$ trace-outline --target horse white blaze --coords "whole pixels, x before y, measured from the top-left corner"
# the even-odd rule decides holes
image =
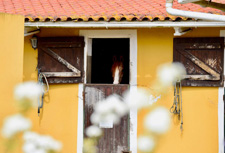
[[[115,71],[114,75],[115,73],[114,78],[113,84],[119,84],[120,73],[119,72],[119,67],[117,66],[115,70]]]
[[[120,60],[117,60],[116,56],[114,56],[113,59],[113,64],[111,69],[112,73],[113,80],[113,84],[120,84],[121,81],[123,76],[123,58],[121,55]]]

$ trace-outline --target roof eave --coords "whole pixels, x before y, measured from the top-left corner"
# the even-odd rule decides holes
[[[176,27],[225,27],[225,22],[205,21],[159,21],[155,21],[151,22],[147,21],[135,22],[103,22],[105,21],[97,22],[92,21],[86,22],[77,22],[69,21],[63,22],[57,21],[59,22],[25,22],[25,27],[35,27],[39,28],[43,27],[58,28],[107,28],[152,28],[157,27],[157,28]]]

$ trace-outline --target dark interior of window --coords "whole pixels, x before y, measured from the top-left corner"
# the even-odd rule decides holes
[[[93,39],[92,40],[92,54],[91,75],[91,83],[104,84],[111,84],[113,83],[113,79],[111,70],[113,63],[113,58],[116,57],[117,61],[121,59],[122,56],[123,60],[123,67],[124,65],[123,72],[123,76],[120,84],[129,84],[129,62],[130,44],[129,38],[111,38],[107,39],[99,38],[95,38]]]

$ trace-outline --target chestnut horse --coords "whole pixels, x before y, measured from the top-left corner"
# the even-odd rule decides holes
[[[113,64],[111,69],[112,73],[113,80],[113,84],[119,84],[121,82],[123,75],[123,58],[124,57],[120,56],[120,60],[117,60],[116,56],[114,56],[113,59]]]

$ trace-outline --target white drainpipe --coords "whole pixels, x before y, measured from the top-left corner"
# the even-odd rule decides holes
[[[199,1],[203,1],[201,0],[178,0],[178,3],[183,4],[195,2]]]
[[[166,0],[166,11],[170,14],[176,16],[181,16],[189,18],[200,19],[205,20],[220,21],[225,21],[225,15],[219,15],[204,13],[194,12],[190,11],[186,11],[175,9],[172,8],[173,4],[173,0]]]

